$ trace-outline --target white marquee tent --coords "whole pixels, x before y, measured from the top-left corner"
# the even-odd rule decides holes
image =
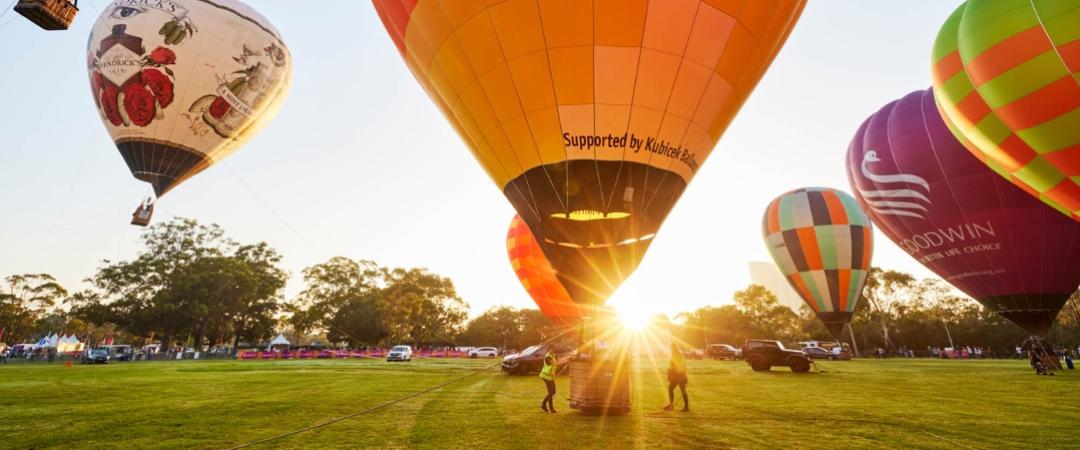
[[[285,338],[283,334],[280,334],[272,340],[267,346],[267,350],[270,350],[276,347],[290,347],[291,343]]]

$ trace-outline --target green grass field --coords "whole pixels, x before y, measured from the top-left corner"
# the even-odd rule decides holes
[[[507,377],[491,369],[446,387],[354,418],[256,447],[261,448],[655,448],[659,447],[758,448],[1007,448],[1077,448],[1080,444],[1080,374],[1066,370],[1053,377],[1036,377],[1023,361],[862,360],[819,364],[825,372],[794,374],[785,368],[757,374],[740,362],[690,361],[691,413],[660,411],[667,398],[658,361],[642,360],[634,367],[634,412],[622,417],[588,417],[565,407],[569,379],[558,378],[557,416],[540,412],[541,382],[534,377]],[[79,366],[11,364],[0,367],[0,448],[227,448],[340,417],[438,385],[492,364],[490,360],[424,360],[391,364],[376,360],[253,361],[116,363],[105,366]]]

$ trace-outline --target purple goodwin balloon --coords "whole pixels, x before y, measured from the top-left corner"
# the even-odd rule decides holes
[[[931,89],[911,93],[887,105],[864,122],[849,146],[846,163],[848,178],[857,199],[877,227],[914,258],[954,286],[1031,333],[1045,336],[1062,306],[1080,283],[1080,225],[1019,189],[981,163],[950,133],[936,108]]]

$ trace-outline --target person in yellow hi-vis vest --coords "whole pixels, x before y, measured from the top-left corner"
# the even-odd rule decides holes
[[[544,361],[544,365],[538,377],[543,380],[547,389],[547,394],[541,403],[541,407],[544,411],[552,414],[556,413],[553,402],[553,398],[556,393],[556,385],[554,380],[556,361],[555,355],[549,351],[545,356]]]
[[[672,410],[674,407],[674,390],[677,385],[680,389],[684,402],[684,407],[681,411],[689,411],[689,405],[686,387],[688,380],[686,365],[684,357],[676,344],[672,343],[671,348],[671,357],[668,369],[667,375],[669,383],[668,392],[669,403],[663,410]]]

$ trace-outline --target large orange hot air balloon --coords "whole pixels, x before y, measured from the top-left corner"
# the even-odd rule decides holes
[[[161,1],[117,1],[106,7],[93,27],[89,41],[87,62],[93,96],[105,125],[134,176],[150,184],[158,197],[237,150],[268,123],[286,97],[291,78],[291,58],[281,37],[269,22],[250,7],[236,0],[195,1],[191,0],[165,0]],[[148,220],[136,216],[136,224],[145,225]]]
[[[778,52],[804,7],[805,0],[509,0],[497,2],[449,0],[373,0],[379,15],[410,69],[529,227],[569,294],[578,304],[600,305],[637,267],[659,227]]]
[[[581,316],[578,305],[574,302],[559,281],[554,270],[547,260],[529,228],[519,216],[514,216],[507,234],[507,250],[510,261],[517,277],[545,317],[555,324],[569,326],[575,325]]]

